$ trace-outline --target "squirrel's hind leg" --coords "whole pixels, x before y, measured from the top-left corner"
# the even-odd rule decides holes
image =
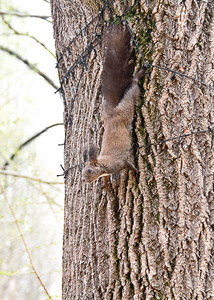
[[[103,188],[107,188],[109,182],[110,176],[108,175],[109,176],[104,176],[103,179]]]
[[[138,183],[139,181],[139,173],[138,169],[135,168],[133,164],[127,161],[126,166],[127,164],[127,168],[133,171],[134,173],[135,178]]]
[[[125,168],[129,168],[127,169],[131,170],[135,172],[139,172],[138,171],[133,164],[127,161],[126,164]]]

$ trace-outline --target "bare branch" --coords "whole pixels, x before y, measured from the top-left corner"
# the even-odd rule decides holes
[[[19,233],[25,248],[25,250],[28,256],[30,263],[31,268],[32,266],[33,272],[36,276],[44,290],[49,299],[52,299],[46,288],[39,275],[35,268],[30,252],[28,248],[23,234],[21,228],[17,219],[14,211],[12,207],[9,202],[4,189],[2,185],[0,183],[0,188],[1,190],[5,200],[7,204],[8,205],[14,220]]]
[[[21,61],[28,66],[28,68],[32,70],[44,78],[54,89],[58,89],[58,87],[46,74],[39,70],[36,66],[32,64],[27,60],[20,56],[19,54],[12,50],[8,48],[1,45],[0,46],[0,50],[1,50],[15,57],[19,60]]]
[[[62,182],[55,182],[47,181],[37,178],[30,176],[20,174],[12,172],[8,172],[2,169],[0,169],[0,174],[7,176],[17,177],[18,178],[22,178],[34,181],[45,184],[52,185],[65,184]]]
[[[34,189],[38,191],[39,191],[39,193],[43,192],[42,188],[42,184],[39,185],[39,186],[35,184],[33,184],[33,181],[29,181],[29,182]],[[55,205],[56,206],[58,206],[62,211],[63,207],[63,206],[57,202],[51,197],[49,196],[51,203]]]
[[[31,142],[39,136],[51,128],[56,127],[54,126],[65,125],[62,123],[55,123],[57,124],[53,124],[49,126],[44,129],[27,140],[18,147],[16,149],[12,155],[11,154],[9,161],[14,160],[14,159],[23,147],[30,143]],[[3,167],[3,169],[6,169],[7,165],[8,166],[10,162],[8,161],[6,161]]]
[[[42,192],[43,196],[46,198],[47,202],[47,203],[49,206],[56,220],[60,227],[61,227],[61,224],[54,209],[52,205],[52,200],[50,196],[49,197],[48,193],[45,192],[42,185],[41,184],[40,182],[40,192]]]
[[[3,21],[9,28],[10,29],[14,32],[15,35],[25,36],[30,38],[37,42],[38,43],[43,47],[55,58],[56,58],[54,54],[41,42],[35,37],[27,33],[23,33],[19,32],[13,27],[12,26],[9,22],[5,20],[4,16],[3,15],[1,16]]]
[[[17,12],[12,13],[10,12],[6,12],[0,11],[0,15],[4,15],[2,16],[6,15],[18,17],[24,18],[28,17],[33,18],[37,18],[47,21],[47,22],[52,23],[50,20],[47,20],[52,17],[50,16],[43,16],[35,15],[25,14]]]

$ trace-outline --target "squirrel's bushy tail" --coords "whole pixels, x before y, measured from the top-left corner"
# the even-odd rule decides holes
[[[128,30],[125,25],[119,23],[119,25],[111,27],[107,32],[104,38],[104,61],[103,65],[102,86],[102,92],[107,104],[112,106],[116,106],[123,97],[125,91],[132,82],[135,63],[134,60],[134,52],[133,48],[131,44],[131,36]]]

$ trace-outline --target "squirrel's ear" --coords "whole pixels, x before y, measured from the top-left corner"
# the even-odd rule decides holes
[[[98,148],[92,144],[90,144],[89,147],[89,161],[94,164],[98,163],[97,162],[97,158]]]
[[[84,147],[83,152],[83,156],[84,162],[85,164],[88,160],[88,151],[86,147]]]

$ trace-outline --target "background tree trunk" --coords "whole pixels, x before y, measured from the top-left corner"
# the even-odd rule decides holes
[[[141,85],[142,96],[137,105],[133,126],[133,159],[140,172],[138,183],[131,172],[123,172],[120,177],[111,177],[111,183],[106,190],[101,188],[102,178],[91,185],[82,182],[79,168],[68,168],[82,162],[83,147],[90,142],[100,145],[102,134],[100,82],[100,76],[102,72],[102,53],[100,43],[94,49],[87,46],[101,33],[102,13],[75,38],[76,34],[89,23],[98,10],[98,2],[85,1],[51,0],[52,14],[59,75],[63,88],[65,132],[65,170],[69,169],[65,181],[65,212],[63,266],[63,299],[210,299],[214,299],[214,248],[213,244],[214,214],[213,194],[214,190],[214,171],[213,132],[194,134],[173,140],[171,138],[198,131],[207,130],[214,127],[213,90],[191,79],[176,75],[166,70],[151,67],[150,82],[147,77]],[[135,5],[134,9],[124,16],[128,20],[147,62],[157,66],[164,66],[192,77],[213,87],[214,71],[213,63],[214,43],[214,7],[202,1],[188,0],[183,2],[163,0],[149,0],[148,5],[143,1]],[[103,15],[106,20],[116,14],[120,16],[133,2],[115,0],[111,10],[107,8]],[[79,57],[79,63],[75,65],[74,72],[69,71],[65,80],[62,78]],[[89,53],[85,59],[79,55],[86,49]],[[156,144],[166,139],[171,139],[163,143]]]

